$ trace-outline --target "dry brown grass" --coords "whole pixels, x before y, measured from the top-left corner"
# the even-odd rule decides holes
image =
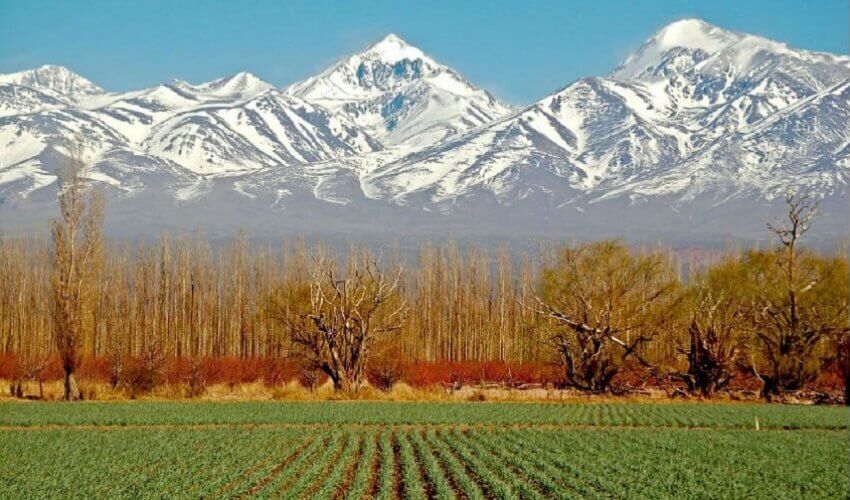
[[[260,401],[264,400],[299,401],[331,401],[348,400],[371,401],[446,401],[493,402],[557,402],[588,403],[666,402],[701,401],[696,399],[671,399],[663,390],[651,390],[636,394],[618,395],[585,393],[578,391],[545,388],[529,389],[483,388],[466,386],[456,390],[448,390],[438,386],[427,388],[416,388],[404,383],[397,383],[388,393],[368,386],[355,393],[340,393],[335,391],[330,381],[311,391],[294,381],[282,385],[268,386],[260,382],[208,385],[201,396],[192,399],[202,401]],[[131,400],[129,391],[119,388],[113,388],[107,383],[82,379],[79,385],[85,400],[112,401]],[[64,391],[61,381],[44,382],[42,389],[33,381],[24,386],[24,398],[29,399],[60,400]],[[136,400],[188,400],[186,384],[164,384],[145,394],[137,395]],[[0,401],[13,400],[8,389],[9,381],[0,379]],[[712,401],[730,402],[740,399],[727,396],[719,396]],[[43,399],[39,396],[43,389]]]

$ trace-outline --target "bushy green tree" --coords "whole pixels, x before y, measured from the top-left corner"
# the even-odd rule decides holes
[[[562,248],[554,264],[542,271],[541,295],[536,298],[535,308],[550,321],[552,329],[548,339],[563,364],[566,385],[585,390],[601,391],[610,389],[611,382],[629,358],[649,366],[643,354],[645,346],[669,327],[677,314],[681,299],[681,287],[677,276],[668,259],[660,253],[638,253],[616,241],[604,241]]]

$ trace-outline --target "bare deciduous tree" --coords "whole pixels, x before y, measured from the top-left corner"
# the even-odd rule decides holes
[[[290,330],[293,342],[308,365],[317,366],[330,377],[337,391],[356,391],[363,385],[369,354],[374,342],[377,338],[386,334],[399,331],[404,321],[406,306],[399,293],[401,274],[400,270],[387,276],[370,255],[352,258],[344,277],[338,273],[336,264],[332,260],[325,258],[318,259],[314,266],[312,280],[309,286],[309,308],[293,317],[291,313],[281,315]]]
[[[60,218],[52,222],[51,231],[54,244],[54,254],[52,274],[54,335],[64,372],[64,400],[79,400],[81,396],[74,374],[80,360],[83,331],[88,327],[86,313],[93,292],[90,281],[101,251],[102,198],[96,191],[87,198],[87,191],[83,178],[86,165],[80,146],[73,145],[68,157],[59,168],[57,181]]]

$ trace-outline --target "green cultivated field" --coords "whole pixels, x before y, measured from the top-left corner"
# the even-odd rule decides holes
[[[135,402],[131,403],[0,403],[0,498],[213,497],[256,496],[298,498],[474,498],[675,497],[846,498],[850,487],[848,447],[850,416],[845,408],[750,405],[641,404],[371,403],[223,403]]]

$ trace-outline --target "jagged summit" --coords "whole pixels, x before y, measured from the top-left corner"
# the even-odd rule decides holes
[[[321,99],[328,101],[334,100],[341,101],[369,98],[430,75],[442,68],[419,49],[408,44],[396,35],[390,34],[364,50],[345,57],[315,76],[294,84],[283,90],[287,93],[309,100]]]
[[[475,87],[452,69],[436,62],[419,49],[410,45],[395,34],[390,34],[364,50],[342,59],[316,76],[287,87],[283,92],[343,113],[387,146],[403,146],[409,149],[417,149],[484,124],[508,113],[510,109],[486,92]]]

